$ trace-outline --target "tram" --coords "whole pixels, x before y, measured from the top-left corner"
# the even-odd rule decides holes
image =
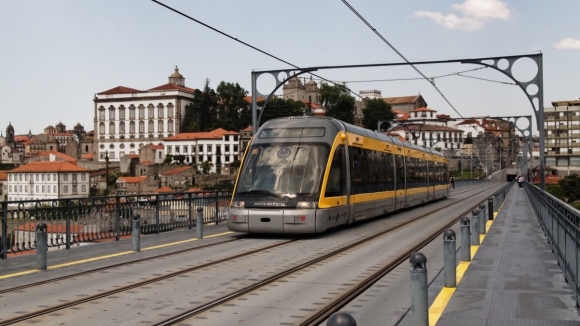
[[[449,193],[447,158],[439,152],[409,143],[329,117],[300,116],[275,119],[266,122],[255,134],[245,151],[237,178],[228,214],[228,228],[232,231],[251,233],[300,234],[320,233],[332,228],[375,217],[409,207],[448,197]]]

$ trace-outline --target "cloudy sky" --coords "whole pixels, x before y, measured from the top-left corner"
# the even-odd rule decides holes
[[[4,130],[10,120],[18,133],[40,133],[45,126],[61,121],[70,128],[78,122],[93,130],[93,95],[120,85],[145,90],[164,84],[176,65],[184,76],[188,87],[201,88],[208,77],[214,88],[220,81],[237,82],[250,91],[252,70],[285,69],[289,66],[234,41],[147,0],[82,0],[28,0],[24,1],[3,1],[0,16],[0,129]],[[413,1],[377,0],[350,0],[350,4],[389,42],[410,61],[441,60],[543,53],[544,106],[550,106],[550,101],[579,99],[580,95],[580,27],[577,14],[580,10],[580,0],[543,1],[537,0],[417,0]],[[375,34],[340,0],[301,0],[283,1],[261,0],[221,0],[205,1],[159,0],[167,5],[247,43],[300,67],[355,64],[402,62],[401,58]],[[479,66],[463,64],[417,65],[423,75],[434,79],[436,85],[462,116],[481,116],[534,115],[526,95],[506,77],[493,69],[471,70]],[[430,108],[455,117],[459,116],[428,81],[419,79],[421,74],[407,66],[358,69],[326,70],[317,73],[331,80],[344,82],[354,91],[377,89],[386,97],[422,94]],[[534,75],[534,65],[524,60],[513,70],[524,79]],[[259,85],[261,91],[268,92],[274,81],[262,78]]]

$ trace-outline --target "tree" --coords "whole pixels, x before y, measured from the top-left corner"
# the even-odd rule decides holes
[[[295,116],[302,116],[304,113],[304,103],[290,99],[286,99],[275,97],[269,99],[267,106],[262,108],[264,109],[262,116],[260,120],[260,124],[272,119],[284,117]],[[259,101],[258,104],[259,106],[263,106],[264,101]]]
[[[562,190],[565,196],[566,202],[570,203],[580,199],[580,177],[576,174],[572,174],[558,181],[558,183]]]
[[[366,99],[366,107],[362,109],[363,117],[362,123],[364,127],[368,129],[375,130],[378,126],[378,121],[391,121],[395,118],[395,114],[392,111],[392,107],[382,99]],[[385,124],[380,127],[382,128]]]
[[[336,118],[345,122],[353,124],[354,122],[354,117],[355,101],[354,97],[350,96],[348,90],[345,86],[339,85],[331,86],[325,83],[323,83],[320,90],[321,96],[321,103],[326,109],[325,116]]]
[[[464,144],[473,144],[473,139],[470,132],[469,134],[468,132],[468,134],[465,140]]]
[[[212,166],[213,168],[213,163],[209,161],[204,161],[201,163],[201,167],[204,174],[208,174]]]
[[[170,154],[166,154],[165,158],[163,162],[165,164],[170,164],[173,160],[173,156]]]
[[[185,112],[182,127],[183,132],[190,132],[211,131],[215,121],[217,120],[218,97],[215,91],[209,87],[210,81],[211,80],[207,79],[206,80],[203,92],[199,90],[194,91],[194,100],[185,107]]]
[[[221,81],[217,88],[217,94],[219,98],[219,103],[217,113],[219,121],[214,121],[214,128],[220,127],[229,130],[240,130],[251,124],[251,109],[250,104],[246,99],[248,92],[237,83],[228,83]]]

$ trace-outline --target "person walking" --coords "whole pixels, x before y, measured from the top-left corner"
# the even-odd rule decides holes
[[[453,176],[451,176],[450,181],[452,188],[453,189],[455,189],[455,177]]]
[[[523,176],[520,175],[517,181],[518,183],[519,188],[521,189],[523,188],[523,184],[524,180]]]

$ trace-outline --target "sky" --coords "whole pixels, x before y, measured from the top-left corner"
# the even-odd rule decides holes
[[[146,90],[166,83],[175,66],[184,77],[187,88],[203,88],[205,80],[214,88],[222,81],[237,83],[251,92],[251,71],[256,70],[287,69],[291,67],[222,35],[148,0],[39,0],[11,1],[3,0],[0,16],[0,128],[3,134],[10,121],[18,134],[42,133],[44,128],[62,121],[70,130],[78,121],[88,130],[93,130],[94,94],[119,86]],[[537,0],[413,0],[350,0],[349,4],[409,61],[426,61],[543,53],[544,106],[551,107],[551,101],[580,99],[580,29],[577,14],[580,10],[580,0],[541,1]],[[283,1],[261,0],[219,0],[205,1],[159,0],[163,3],[223,32],[299,67],[402,62],[402,58],[369,29],[341,0],[303,0]],[[464,72],[481,66],[455,63],[416,66],[427,78],[449,75],[434,79],[436,85],[453,106],[455,111],[428,81],[421,79],[420,74],[409,66],[321,70],[317,74],[330,80],[344,82],[354,92],[373,89],[380,90],[383,97],[422,95],[430,108],[453,117],[488,116],[534,116],[533,109],[525,93],[502,73],[489,68]],[[533,77],[536,67],[530,60],[523,59],[514,65],[514,74],[523,79]],[[269,93],[274,86],[273,78],[262,76],[258,85],[260,92]],[[456,74],[465,75],[489,80],[462,77]]]

